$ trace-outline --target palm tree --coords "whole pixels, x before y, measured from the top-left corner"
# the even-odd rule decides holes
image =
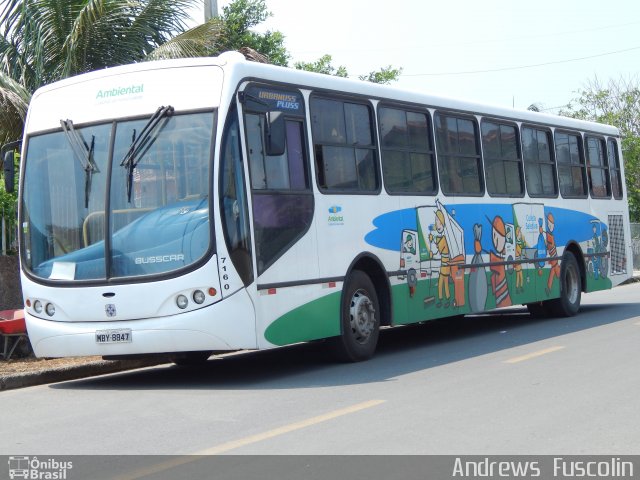
[[[31,93],[40,86],[73,75],[112,66],[136,62],[151,58],[162,58],[201,55],[212,49],[219,31],[219,20],[215,19],[187,32],[185,21],[189,19],[188,8],[201,0],[5,0],[0,7],[0,135],[1,143],[18,138],[21,134],[26,110]]]

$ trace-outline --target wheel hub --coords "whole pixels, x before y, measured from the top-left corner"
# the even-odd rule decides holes
[[[365,342],[371,334],[375,325],[375,309],[373,303],[363,290],[359,290],[353,295],[350,307],[350,326],[355,335],[355,339],[361,343]]]

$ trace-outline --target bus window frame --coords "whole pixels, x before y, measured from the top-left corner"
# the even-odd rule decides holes
[[[575,130],[560,128],[555,128],[553,134],[553,142],[554,152],[556,155],[556,172],[558,184],[558,192],[561,197],[567,199],[586,199],[590,197],[590,192],[587,173],[587,161],[584,146],[584,139],[586,132],[579,130]],[[564,195],[562,191],[559,168],[560,164],[557,160],[557,153],[556,138],[557,134],[561,134],[578,137],[578,152],[581,162],[583,185],[585,193],[584,195]],[[566,164],[571,168],[577,167],[570,163]]]
[[[351,95],[343,94],[329,90],[315,90],[310,93],[308,100],[308,115],[309,127],[311,134],[311,146],[310,159],[313,164],[313,169],[315,176],[315,182],[318,192],[324,195],[355,195],[376,196],[380,194],[382,190],[382,177],[380,155],[380,148],[378,134],[377,115],[375,106],[371,98]],[[316,143],[317,137],[314,128],[312,105],[313,99],[321,99],[341,102],[364,106],[368,109],[370,121],[369,123],[372,145],[364,148],[371,150],[375,154],[374,163],[374,171],[376,188],[371,190],[349,189],[336,189],[324,187],[320,184],[320,178],[324,176],[320,174],[316,150],[316,146],[328,146],[357,149],[357,147],[346,143],[342,144],[336,143]]]
[[[587,170],[587,180],[589,191],[589,196],[593,199],[604,200],[612,198],[612,186],[610,174],[610,168],[607,149],[607,141],[604,136],[591,134],[585,132],[583,136],[586,166]],[[606,174],[606,178],[608,191],[608,195],[602,196],[593,195],[593,187],[591,179],[591,166],[588,151],[589,151],[588,142],[589,139],[593,139],[601,142],[603,158],[602,158],[604,165],[593,167],[599,170],[604,170]]]
[[[523,171],[525,183],[525,189],[526,195],[530,198],[541,198],[556,199],[560,197],[558,172],[557,171],[557,164],[555,150],[554,136],[551,128],[543,125],[532,123],[522,122],[520,125],[520,137],[523,165]],[[532,194],[527,186],[526,160],[524,156],[524,152],[523,137],[522,133],[525,128],[529,128],[535,131],[540,131],[546,134],[549,147],[549,151],[550,161],[543,163],[536,161],[536,165],[544,164],[545,165],[552,165],[553,169],[554,185],[555,195],[543,194]]]
[[[494,117],[482,116],[480,122],[480,140],[482,152],[482,160],[485,179],[485,190],[490,197],[495,198],[524,198],[527,192],[524,168],[524,159],[521,138],[520,125],[516,122]],[[521,188],[521,193],[517,195],[513,194],[501,194],[489,192],[486,178],[487,174],[486,161],[487,157],[484,150],[484,140],[482,130],[482,126],[485,121],[496,124],[515,128],[516,136],[516,140],[517,160],[512,160],[501,158],[497,159],[500,163],[511,162],[517,163],[519,167],[519,176]]]
[[[611,189],[612,199],[618,200],[622,200],[624,197],[624,184],[623,171],[621,158],[620,144],[617,137],[612,137],[610,136],[606,138],[606,152],[610,173],[610,180],[611,178],[611,170],[615,170],[617,172],[618,186],[620,192],[620,196],[616,196],[613,189],[613,183],[611,180]],[[615,168],[611,168],[611,160],[609,157],[609,142],[613,143],[615,154]]]
[[[480,127],[477,115],[448,109],[435,109],[433,113],[433,123],[434,147],[436,154],[436,160],[438,175],[438,182],[440,193],[447,197],[455,198],[456,197],[484,197],[486,193],[486,187],[484,175],[484,166],[482,149],[481,144],[481,134]],[[470,120],[474,127],[475,144],[477,155],[470,155],[466,154],[457,156],[461,158],[476,158],[479,166],[478,178],[480,183],[480,193],[456,192],[445,192],[442,188],[442,183],[440,175],[440,167],[439,158],[441,154],[438,148],[436,118],[439,114],[448,117],[464,120]],[[453,155],[443,153],[442,156],[451,156]]]
[[[377,104],[375,113],[376,129],[376,134],[378,135],[379,161],[381,172],[381,184],[387,194],[391,196],[437,196],[440,192],[440,185],[438,171],[433,114],[428,107],[415,104],[406,104],[395,102],[382,100]],[[428,138],[431,148],[426,154],[430,156],[434,186],[433,192],[420,192],[414,191],[408,192],[396,191],[390,191],[387,186],[384,176],[382,135],[380,117],[380,108],[400,110],[406,113],[426,114],[428,125]],[[408,150],[399,150],[404,152],[425,153]]]

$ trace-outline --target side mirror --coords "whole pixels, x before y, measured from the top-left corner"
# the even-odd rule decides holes
[[[5,187],[6,192],[10,193],[14,193],[14,181],[15,177],[14,158],[14,150],[10,150],[5,153],[3,159],[3,168]]]
[[[285,153],[286,145],[285,120],[282,112],[272,111],[266,113],[265,132],[266,156],[280,156]]]

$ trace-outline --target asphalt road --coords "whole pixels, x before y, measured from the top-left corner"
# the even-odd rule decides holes
[[[209,360],[203,368],[192,369],[164,366],[0,393],[0,455],[141,454],[481,454],[640,454],[640,371],[640,282],[584,296],[580,315],[567,319],[534,319],[521,307],[505,313],[468,317],[461,320],[447,320],[383,331],[375,359],[359,364],[337,364],[327,360],[323,344],[302,345],[271,351],[245,353]]]

